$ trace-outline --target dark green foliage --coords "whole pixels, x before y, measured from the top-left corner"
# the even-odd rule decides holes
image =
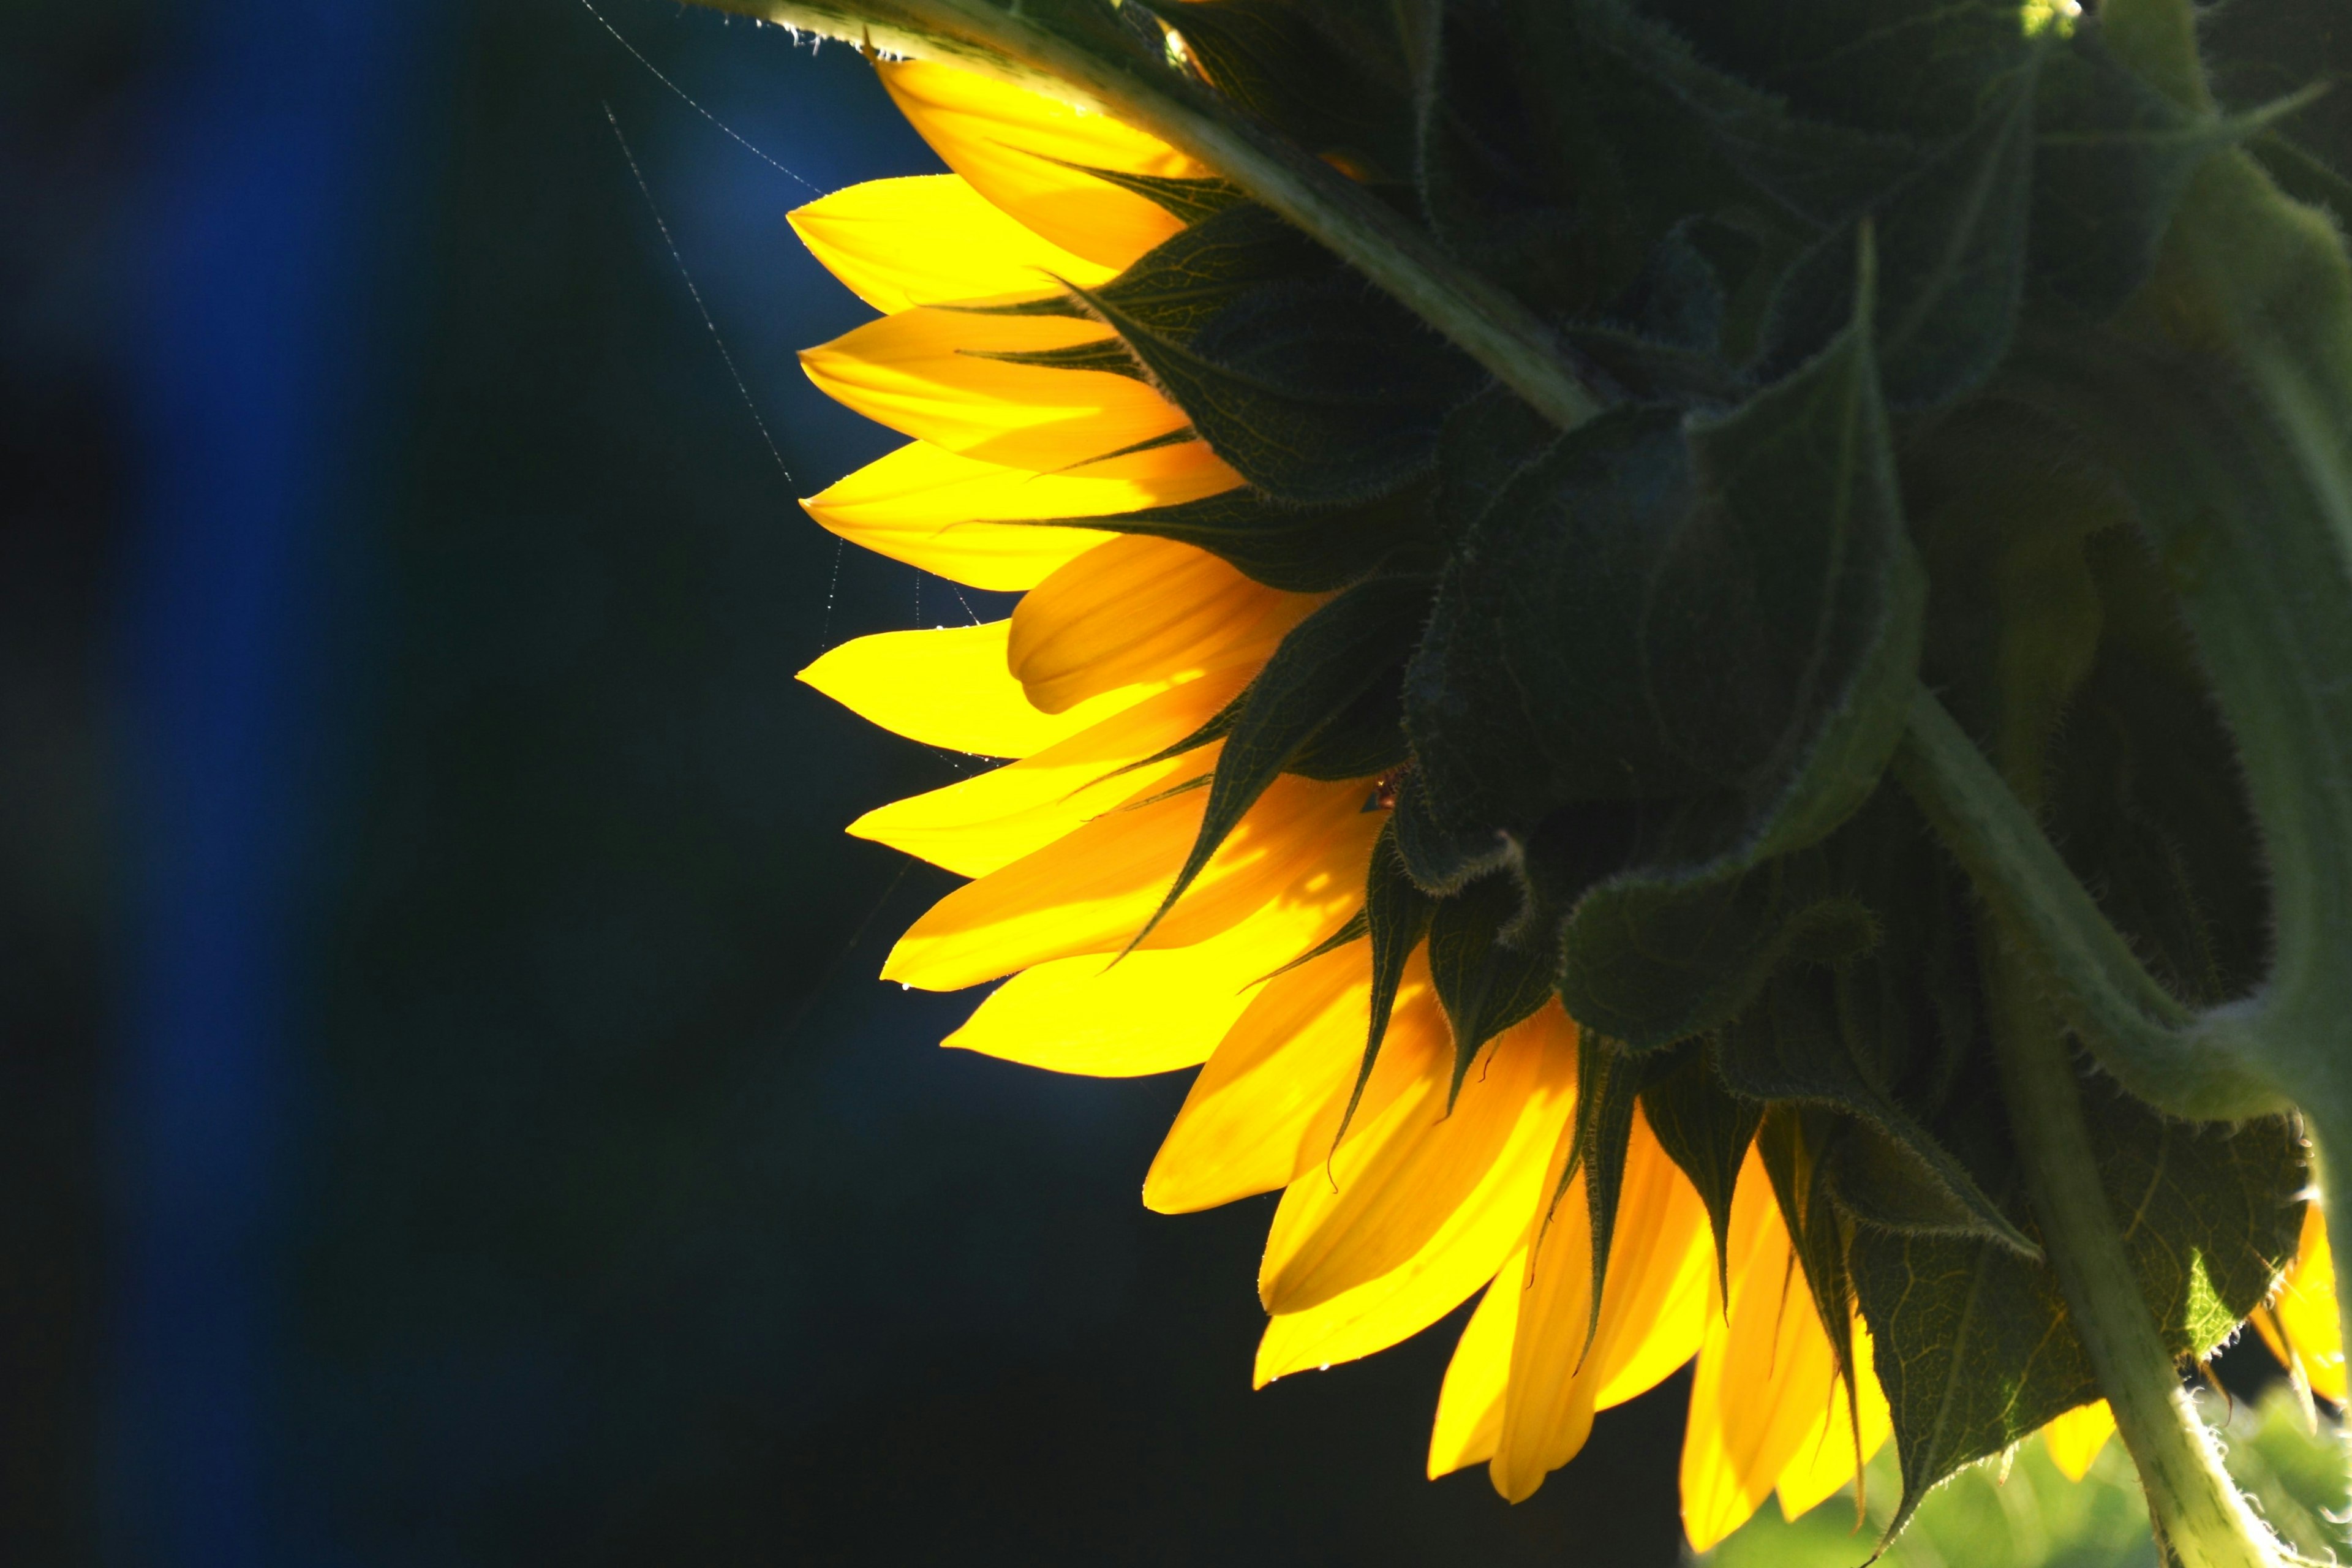
[[[1850,1248],[1853,1281],[1875,1337],[1875,1367],[1893,1410],[1906,1495],[1896,1529],[1931,1486],[1959,1466],[2008,1447],[2064,1410],[2100,1395],[2086,1359],[2070,1327],[2053,1275],[1998,1244],[1977,1239],[1855,1228]],[[2147,1300],[2168,1344],[2178,1355],[2200,1357],[2211,1351],[2265,1295],[2296,1243],[2306,1169],[2295,1130],[2279,1120],[2257,1121],[2234,1130],[2169,1122],[2095,1080],[2084,1080],[2084,1105],[2105,1188]],[[2022,1213],[2014,1191],[2003,1190],[2000,1201]]]
[[[1104,288],[1029,308],[1096,315],[1249,488],[1087,525],[1187,541],[1276,588],[1340,595],[1294,635],[1252,691],[1185,745],[1226,740],[1190,875],[1279,772],[1365,782],[1386,810],[1356,934],[1370,938],[1374,1005],[1357,1092],[1373,1068],[1407,958],[1423,941],[1455,1040],[1454,1089],[1492,1037],[1556,994],[1583,1031],[1571,1171],[1587,1181],[1599,1298],[1636,1108],[1704,1199],[1719,1245],[1751,1146],[1771,1179],[1815,1308],[1848,1365],[1858,1300],[1895,1414],[1907,1498],[2091,1394],[2026,1202],[1996,1075],[1981,973],[1999,934],[1910,801],[1881,783],[1923,679],[1977,740],[2135,951],[2187,1002],[2243,994],[2263,974],[2270,912],[2252,814],[2177,601],[2198,563],[2147,551],[2125,486],[2053,425],[2048,372],[2147,315],[2167,230],[2207,161],[2249,148],[2289,191],[2352,220],[2352,105],[2305,89],[2352,61],[2334,0],[2231,0],[2208,16],[2220,112],[2194,111],[2133,73],[2088,19],[2012,0],[1166,0],[1204,76],[1258,122],[1342,166],[1540,321],[1603,411],[1563,432],[1265,211],[1224,202]],[[2261,1297],[2291,1247],[2304,1154],[2286,1126],[2189,1127],[2090,1087],[2095,1151],[2149,1299],[2176,1350],[2201,1352]],[[1116,369],[1094,344],[1050,362]]]

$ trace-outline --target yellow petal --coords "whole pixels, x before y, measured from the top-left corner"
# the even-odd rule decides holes
[[[1116,270],[1064,249],[1021,225],[985,199],[961,176],[950,174],[877,180],[846,187],[801,207],[789,216],[793,227],[814,256],[866,302],[887,313],[919,305],[970,300],[1025,291],[1052,291],[1057,279],[1090,289],[1110,279]]]
[[[1684,1526],[1695,1551],[1706,1551],[1748,1519],[1769,1493],[1832,1398],[1837,1373],[1832,1347],[1822,1331],[1759,1157],[1751,1151],[1736,1188],[1730,1230],[1731,1298],[1727,1313],[1710,1314],[1694,1382],[1681,1468]]]
[[[1496,1057],[1482,1083],[1475,1072],[1452,1121],[1463,1120],[1474,1082],[1482,1092],[1508,1088],[1506,1078],[1523,1079],[1506,1134],[1482,1175],[1428,1226],[1420,1210],[1433,1205],[1458,1153],[1424,1143],[1401,1173],[1410,1194],[1391,1180],[1383,1193],[1370,1193],[1381,1156],[1352,1154],[1344,1143],[1332,1163],[1338,1195],[1311,1171],[1293,1184],[1268,1243],[1269,1260],[1280,1244],[1289,1247],[1286,1273],[1300,1279],[1297,1297],[1312,1304],[1276,1310],[1261,1342],[1255,1376],[1259,1386],[1289,1373],[1359,1358],[1388,1347],[1433,1323],[1491,1279],[1524,1237],[1558,1133],[1573,1103],[1574,1030],[1558,1006],[1549,1006],[1496,1043]],[[1368,1279],[1349,1281],[1383,1250],[1380,1233],[1392,1222],[1402,1236],[1426,1230],[1426,1237],[1405,1261]],[[1294,1204],[1311,1215],[1318,1234],[1303,1237]],[[1503,1060],[1506,1052],[1533,1059],[1532,1070]],[[1307,1268],[1318,1248],[1325,1249],[1318,1267]]]
[[[1871,1340],[1865,1325],[1857,1315],[1853,1323],[1859,1384],[1857,1405],[1849,1410],[1842,1377],[1833,1377],[1826,1403],[1778,1480],[1776,1488],[1784,1519],[1795,1520],[1859,1478],[1863,1468],[1892,1435],[1891,1410],[1874,1373]]]
[[[1129,801],[1212,769],[1221,748],[1217,742],[1166,761],[1119,773],[1192,734],[1239,691],[1252,671],[1245,668],[1222,671],[1150,696],[1078,733],[1011,764],[871,811],[849,826],[851,835],[881,842],[967,877],[982,877],[1027,855]]]
[[[1598,1318],[1590,1314],[1590,1231],[1563,1226],[1558,1209],[1529,1265],[1529,1289],[1515,1335],[1509,1390],[1491,1473],[1496,1489],[1514,1502],[1532,1494],[1549,1473],[1580,1450],[1603,1392],[1637,1393],[1680,1364],[1695,1347],[1688,1310],[1674,1307],[1690,1292],[1694,1254],[1706,1245],[1704,1205],[1637,1110],[1633,1121]],[[1584,1200],[1581,1178],[1561,1205]],[[1706,1276],[1703,1259],[1696,1268],[1702,1289]]]
[[[878,73],[900,110],[949,166],[1013,218],[1050,241],[1110,268],[1122,268],[1183,226],[1160,205],[1079,172],[1074,165],[1161,178],[1202,179],[1209,172],[1153,137],[1052,99],[928,62],[881,63]]]
[[[929,990],[956,990],[1052,959],[1123,950],[1140,932],[1165,896],[1200,825],[1208,792],[1196,789],[1097,817],[1054,843],[946,896],[901,938],[884,969],[884,977]],[[1154,948],[1184,947],[1223,931],[1274,900],[1348,907],[1360,897],[1364,869],[1380,814],[1363,811],[1363,786],[1284,776],[1269,788],[1220,847],[1193,885],[1143,944]]]
[[[1432,1479],[1492,1458],[1499,1436],[1520,1300],[1524,1292],[1527,1249],[1523,1243],[1507,1258],[1490,1284],[1458,1342],[1442,1384],[1426,1471]]]
[[[1011,363],[986,355],[1043,351],[1108,341],[1099,323],[1060,317],[993,315],[920,306],[867,323],[824,345],[801,352],[800,360],[810,379],[827,395],[887,426],[981,461],[1043,470],[1072,467],[1185,428],[1185,416],[1148,384],[1124,374]]]
[[[1192,1212],[1286,1186],[1328,1157],[1369,1036],[1369,944],[1357,942],[1291,971],[1267,984],[1211,1056],[1159,1151],[1143,1186],[1145,1206],[1164,1214]],[[1357,1110],[1359,1117],[1372,1117],[1450,1054],[1450,1037],[1431,989],[1425,956],[1418,951],[1408,963],[1385,1044]]]
[[[1193,500],[1234,488],[1240,480],[1200,441],[1136,452],[1066,473],[1045,473],[984,463],[923,442],[912,443],[856,471],[803,504],[815,521],[852,542],[971,586],[1003,591],[1031,589],[1058,567],[1114,536],[1097,530],[1037,526],[1033,520],[1099,518]]]
[[[944,1045],[1056,1071],[1109,1077],[1137,1076],[1196,1066],[1205,1060],[1249,1005],[1260,982],[1285,956],[1310,949],[1343,920],[1339,910],[1274,903],[1218,936],[1188,947],[1130,953],[1115,964],[1097,953],[1034,965],[1004,983]]]
[[[2072,1481],[2081,1482],[2116,1427],[2111,1406],[2103,1398],[2064,1413],[2045,1425],[2043,1435],[2046,1449],[2055,1467]]]
[[[1137,681],[1178,680],[1196,671],[1268,658],[1286,634],[1322,601],[1318,596],[1279,592],[1255,583],[1220,559],[1191,545],[1133,534],[1100,545],[1057,570],[1024,598],[1014,612],[1007,658],[1033,704],[1055,712],[1104,691]]]
[[[1079,733],[1150,694],[1150,687],[1108,693],[1053,715],[1034,708],[1006,669],[1005,654],[1009,621],[978,626],[877,634],[835,647],[799,674],[798,679],[883,728],[929,745],[981,755],[1021,758]]]
[[[1271,1226],[1260,1269],[1260,1300],[1273,1314],[1302,1312],[1462,1243],[1477,1250],[1462,1289],[1414,1327],[1434,1321],[1493,1272],[1523,1235],[1538,1196],[1542,1176],[1574,1099],[1574,1031],[1556,1007],[1547,1007],[1486,1046],[1449,1109],[1452,1052],[1377,1116],[1359,1118],[1322,1170],[1310,1170],[1290,1184]]]
[[[2306,1205],[2298,1255],[2287,1272],[2273,1305],[2276,1321],[2300,1363],[2312,1392],[2341,1406],[2347,1399],[2347,1377],[2331,1255],[2324,1215],[2317,1201]]]
[[[1589,1436],[1593,1414],[1591,1383],[1580,1383],[1574,1373],[1584,1353],[1591,1303],[1591,1240],[1587,1216],[1586,1177],[1580,1170],[1563,1192],[1558,1186],[1572,1141],[1573,1127],[1562,1134],[1543,1189],[1559,1195],[1538,1223],[1521,1282],[1503,1409],[1488,1472],[1497,1492],[1514,1503],[1534,1494],[1550,1471],[1574,1457]]]

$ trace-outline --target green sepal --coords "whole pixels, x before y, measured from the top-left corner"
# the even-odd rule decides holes
[[[1342,587],[1389,563],[1408,564],[1433,552],[1434,540],[1427,487],[1408,486],[1360,504],[1313,507],[1278,504],[1243,488],[1200,499],[1114,516],[1036,520],[1036,526],[1085,528],[1163,538],[1205,549],[1259,583],[1287,592],[1318,593]]]
[[[1822,1159],[1823,1142],[1835,1135],[1836,1119],[1829,1113],[1790,1105],[1769,1106],[1756,1133],[1756,1146],[1789,1232],[1790,1243],[1824,1333],[1832,1347],[1846,1394],[1847,1415],[1859,1444],[1859,1405],[1852,1318],[1856,1293],[1849,1265],[1849,1231],[1831,1194]]]
[[[1371,946],[1368,1036],[1358,1073],[1333,1143],[1344,1137],[1376,1064],[1409,958],[1428,933],[1436,907],[1406,873],[1395,848],[1393,818],[1378,833],[1369,858],[1364,918]]]
[[[1251,983],[1254,986],[1264,984],[1367,937],[1370,928],[1368,909],[1360,908],[1334,932],[1307,950]]]
[[[1288,773],[1325,782],[1381,778],[1402,767],[1410,758],[1402,723],[1402,656],[1400,648],[1391,663],[1343,710],[1323,726],[1287,766]]]
[[[1454,1053],[1448,1103],[1450,1109],[1472,1064],[1487,1041],[1535,1013],[1549,997],[1557,961],[1546,933],[1515,931],[1511,929],[1524,903],[1517,883],[1507,876],[1495,875],[1477,881],[1437,903],[1429,931],[1429,959],[1434,988],[1451,1026]]]
[[[2102,1396],[2073,1329],[2053,1272],[1991,1241],[1855,1226],[1848,1241],[1851,1277],[1874,1334],[1875,1368],[1892,1409],[1906,1496],[1885,1537],[1891,1541],[1928,1490],[1961,1466],[2007,1448],[2063,1412]],[[2296,1129],[2280,1118],[2259,1119],[2233,1128],[2169,1121],[2095,1078],[2081,1080],[2085,1115],[2102,1180],[2146,1300],[2172,1354],[2203,1359],[2266,1297],[2297,1245],[2308,1169]],[[2001,1191],[2004,1205],[2018,1204],[2014,1192]]]
[[[1848,1026],[1853,1012],[1846,994],[1866,983],[1878,963],[1865,959],[1840,969],[1793,965],[1778,972],[1755,1003],[1716,1035],[1713,1054],[1723,1081],[1736,1093],[1769,1104],[1821,1107],[1863,1119],[1913,1163],[1913,1180],[1931,1184],[1949,1198],[1949,1224],[1996,1239],[2027,1256],[2038,1256],[2039,1248],[1979,1187],[1973,1173],[1898,1100],[1882,1066],[1867,1059],[1880,1037]]]
[[[1654,1067],[1639,1098],[1643,1111],[1660,1145],[1691,1182],[1706,1208],[1715,1246],[1722,1300],[1728,1303],[1728,1226],[1737,1182],[1764,1111],[1760,1103],[1732,1095],[1722,1085],[1706,1057],[1703,1042],[1693,1041],[1673,1050]]]
[[[1550,1202],[1555,1207],[1580,1171],[1584,1176],[1591,1244],[1591,1269],[1585,1344],[1588,1350],[1598,1323],[1630,1146],[1633,1118],[1653,1064],[1631,1055],[1612,1041],[1587,1030],[1580,1033],[1578,1059],[1578,1088],[1570,1152]]]
[[[1238,700],[1210,786],[1210,796],[1194,843],[1160,905],[1129,947],[1141,942],[1181,897],[1252,805],[1328,723],[1342,715],[1395,661],[1427,599],[1426,585],[1412,580],[1381,578],[1360,584],[1319,608],[1291,631]]]
[[[1122,342],[1115,336],[1079,343],[1037,350],[958,350],[962,356],[1054,370],[1090,372],[1118,374],[1139,380],[1147,379],[1141,367]]]
[[[1217,178],[1184,178],[1150,175],[1056,160],[1052,160],[1154,203],[1186,225],[1195,225],[1249,201],[1246,191],[1228,181]]]
[[[1229,306],[1185,342],[1155,331],[1101,291],[1071,290],[1127,342],[1161,391],[1187,415],[1194,430],[1254,488],[1275,500],[1306,507],[1360,501],[1387,493],[1428,471],[1444,410],[1474,380],[1467,363],[1405,312],[1350,277],[1260,286]]]

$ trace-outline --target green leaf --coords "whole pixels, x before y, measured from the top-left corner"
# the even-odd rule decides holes
[[[1408,959],[1428,932],[1436,905],[1412,882],[1395,851],[1393,819],[1382,826],[1369,858],[1364,919],[1372,943],[1368,1037],[1359,1072],[1333,1143],[1345,1134],[1375,1066]]]
[[[1338,596],[1293,628],[1238,700],[1210,787],[1210,797],[1194,843],[1160,906],[1134,941],[1139,942],[1186,891],[1226,837],[1275,779],[1394,663],[1426,601],[1426,585],[1406,579],[1375,579]]]
[[[1887,1534],[1895,1533],[1930,1489],[1961,1466],[2010,1447],[2062,1412],[2101,1396],[2051,1271],[1991,1241],[1900,1233],[1858,1226],[1849,1241],[1853,1279],[1874,1338],[1876,1372],[1892,1405],[1906,1499]],[[2205,1356],[2264,1298],[2296,1246],[2308,1170],[2296,1131],[2282,1119],[2261,1119],[2232,1128],[2168,1121],[2095,1078],[2082,1081],[2084,1109],[2102,1180],[2149,1307],[2170,1351],[2180,1356]]]
[[[1535,1013],[1549,997],[1557,959],[1546,933],[1516,932],[1511,928],[1523,902],[1516,882],[1507,876],[1490,876],[1438,902],[1429,930],[1429,959],[1433,984],[1451,1027],[1454,1048],[1449,1107],[1481,1048],[1501,1032]],[[1513,938],[1528,941],[1528,946],[1519,947]]]
[[[1810,115],[1748,70],[1754,59],[1706,58],[1686,39],[1706,35],[1691,26],[1696,12],[1666,13],[1674,26],[1643,15],[1626,0],[1580,0],[1575,12],[1584,34],[1618,63],[1669,93],[1684,121],[1695,123],[1717,155],[1752,191],[1801,223],[1825,227],[1848,218],[1905,177],[1917,162],[1917,143],[1899,130],[1837,123]],[[1706,15],[1779,32],[1799,16],[1839,29],[1838,6],[1809,5],[1799,12],[1707,3]],[[1843,40],[1823,42],[1826,54],[1853,42],[1850,30]]]
[[[2224,102],[2242,114],[2295,93],[2317,82],[2334,83],[2335,90],[2299,115],[2289,131],[2295,150],[2340,181],[2352,174],[2352,18],[2336,0],[2265,0],[2265,4],[2221,5],[2200,15],[2200,39],[2214,89]],[[2338,221],[2352,221],[2352,212],[2337,208]]]
[[[2032,192],[2032,110],[2040,49],[2000,86],[1976,123],[1874,205],[1871,216],[1878,259],[1877,353],[1887,399],[1899,407],[1941,406],[1985,382],[2006,353],[2022,300]],[[1784,367],[1803,359],[1853,319],[1858,220],[1833,231],[1795,265],[1776,300],[1767,365]]]
[[[1643,1112],[1663,1149],[1689,1179],[1706,1207],[1715,1241],[1723,1300],[1729,1300],[1727,1263],[1730,1210],[1737,1181],[1762,1115],[1760,1104],[1734,1096],[1723,1088],[1700,1044],[1695,1040],[1660,1062],[1639,1096]]]
[[[2104,46],[2095,26],[2084,26],[2042,72],[2036,114],[2036,173],[2031,224],[2031,288],[2095,317],[2111,313],[2146,280],[2189,176],[2205,159],[2237,142],[2252,129],[2245,121],[2193,118],[2120,64]]]

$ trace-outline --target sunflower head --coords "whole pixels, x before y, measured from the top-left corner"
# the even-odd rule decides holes
[[[2252,115],[2186,98],[2074,7],[2030,0],[1843,0],[1795,7],[1680,0],[1159,0],[1039,24],[1343,174],[1412,237],[1533,321],[1595,405],[1571,429],[1324,245],[1167,143],[1105,116],[934,64],[883,63],[885,85],[954,173],[856,187],[794,215],[815,253],[885,316],[803,357],[820,386],[916,441],[807,503],[837,533],[959,581],[1026,595],[1007,623],[870,637],[827,654],[804,678],[900,732],[1011,764],[869,815],[852,828],[976,879],[917,922],[885,973],[942,989],[1010,977],[949,1043],[1069,1071],[1136,1074],[1205,1063],[1145,1189],[1171,1211],[1286,1188],[1268,1244],[1260,1380],[1367,1353],[1426,1326],[1486,1287],[1440,1395],[1431,1472],[1482,1460],[1514,1499],[1577,1451],[1593,1415],[1698,1356],[1683,1483],[1693,1542],[1711,1545],[1776,1489],[1791,1513],[1828,1495],[1893,1433],[1909,1508],[1944,1475],[2042,1428],[2076,1474],[2112,1426],[2028,1205],[1996,1063],[2004,933],[1892,766],[1931,689],[2171,996],[2210,1005],[2262,982],[2273,912],[2252,808],[2183,611],[2195,542],[2148,520],[2168,479],[2114,428],[2118,396],[2192,374],[2206,324],[2180,307],[2167,238],[2200,171],[2248,140],[2325,168]],[[2281,1116],[2201,1127],[2089,1079],[2083,1120],[2142,1290],[2174,1355],[2202,1358],[2251,1315],[2314,1388],[2341,1397],[2331,1285],[2299,1129]]]

